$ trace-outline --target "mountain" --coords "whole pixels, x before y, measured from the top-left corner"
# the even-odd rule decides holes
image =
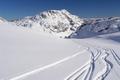
[[[84,24],[77,29],[75,33],[71,34],[70,37],[78,38],[82,37],[80,38],[85,37],[91,37],[96,35],[107,34],[118,32],[120,31],[120,17],[109,17],[107,18],[92,18],[82,19],[84,20]]]
[[[104,18],[94,19],[86,20],[86,25],[90,25],[91,29],[89,30],[93,32],[108,33],[111,33],[120,31],[120,17],[110,17],[108,18]]]
[[[41,13],[34,16],[29,16],[22,19],[13,20],[13,21],[17,26],[21,26],[29,28],[42,32],[50,33],[50,34],[63,38],[67,37],[66,38],[70,37],[68,38],[78,38],[89,37],[102,34],[106,34],[118,32],[120,31],[120,17],[116,17],[100,18],[80,18],[77,16],[70,14],[67,10],[63,9],[61,10],[53,10],[45,11]]]
[[[41,13],[34,16],[29,16],[22,19],[14,20],[13,23],[14,21],[16,25],[19,26],[27,27],[38,30],[48,32],[54,35],[58,35],[60,37],[66,37],[73,33],[77,30],[77,28],[83,24],[83,20],[81,19],[77,16],[71,14],[66,10],[62,9],[64,10],[53,10],[45,11]]]
[[[3,19],[5,18],[0,17],[0,24],[7,22],[7,20]]]

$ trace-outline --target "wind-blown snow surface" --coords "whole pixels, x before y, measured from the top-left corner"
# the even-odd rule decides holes
[[[5,23],[0,25],[0,74],[0,80],[119,80],[120,78],[120,49],[120,43],[110,38],[111,36],[114,37],[115,35],[119,35],[120,33],[113,34],[109,35],[105,35],[97,36],[92,38],[80,39],[62,39],[54,37],[49,34],[42,32],[37,32],[33,30],[25,28],[18,27],[8,23],[8,24]]]

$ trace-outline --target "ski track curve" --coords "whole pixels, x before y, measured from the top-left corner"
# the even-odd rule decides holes
[[[83,78],[83,80],[92,80],[92,77],[95,65],[94,64],[95,62],[101,54],[100,50],[96,49],[98,50],[96,50],[97,52],[95,56],[94,53],[89,47],[88,50],[91,54],[91,57],[90,61],[89,61],[83,66],[79,68],[68,76],[68,77],[63,80],[77,80],[82,74],[83,76],[83,72],[84,74],[86,72],[85,76]]]
[[[93,48],[96,49],[97,52],[95,56],[95,54],[89,47],[88,49],[89,53],[90,51],[91,57],[90,61],[89,61],[83,66],[72,73],[66,78],[63,80],[78,80],[80,76],[82,76],[84,72],[84,77],[80,80],[104,80],[110,72],[113,67],[113,65],[108,59],[107,61],[107,57],[111,54],[113,53],[109,51],[113,50],[112,49],[100,48],[101,49]],[[98,59],[101,55],[102,53],[103,57],[102,55],[101,59],[105,66],[102,71],[101,71],[97,74],[95,78],[92,79],[95,66],[96,59],[97,61]],[[119,56],[118,58],[117,54],[114,54],[117,60],[118,63],[119,61]]]
[[[91,58],[91,60],[87,63],[89,64],[84,65],[82,68],[78,69],[74,72],[69,75],[65,80],[104,80],[108,75],[111,71],[113,67],[113,66],[112,62],[107,59],[110,55],[112,55],[111,58],[113,55],[113,59],[115,59],[115,60],[119,66],[120,64],[120,58],[114,50],[114,49],[106,47],[107,48],[100,46],[95,46],[88,43],[88,45],[87,46],[85,45],[83,46],[87,47],[88,47],[88,51],[89,51],[93,58]],[[102,58],[100,60],[102,61],[105,67],[104,67],[102,71],[99,71],[97,75],[94,75],[96,76],[92,79],[94,71],[95,66],[96,68],[95,63],[98,59],[98,58]],[[93,50],[97,50],[97,54],[93,51],[90,49],[93,48]],[[83,74],[83,72],[85,76],[81,78],[81,77]]]
[[[108,59],[107,61],[107,57],[110,55],[108,54],[110,53],[106,52],[110,50],[105,51],[107,50],[105,48],[104,52],[105,50],[104,54],[105,53],[101,58],[103,63],[104,63],[105,66],[103,70],[97,74],[95,78],[92,80],[104,80],[108,74],[109,74],[113,66],[113,65]]]
[[[23,79],[31,75],[42,71],[49,68],[57,65],[64,62],[74,58],[79,55],[86,52],[87,50],[88,49],[84,49],[83,51],[78,52],[75,54],[71,56],[69,56],[61,60],[57,61],[53,63],[39,68],[31,71],[18,76],[14,77],[8,80],[16,80]]]

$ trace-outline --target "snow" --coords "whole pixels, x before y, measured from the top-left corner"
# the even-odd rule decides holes
[[[119,35],[120,35],[120,33],[116,33],[103,35],[99,35],[94,37],[81,39],[65,39],[57,38],[47,33],[41,32],[27,28],[15,26],[14,25],[9,23],[4,23],[6,24],[1,24],[0,31],[0,60],[1,65],[0,68],[0,79],[3,80],[76,80],[74,79],[83,80],[104,80],[102,79],[109,80],[119,80],[120,64],[120,56],[119,52],[120,45],[119,41],[116,41],[112,39],[110,39],[111,35],[113,37]]]
[[[18,20],[11,22],[4,20],[1,17],[0,21],[2,21],[0,25],[0,76],[0,80],[119,80],[120,78],[120,74],[119,76],[120,70],[120,36],[119,27],[120,21],[119,17],[102,18],[94,19],[85,19],[83,20],[78,17],[74,15],[71,15],[68,11],[64,10],[49,10],[51,11],[44,12],[39,14],[35,16],[30,16],[23,19]],[[58,25],[59,21],[63,24]],[[68,29],[64,31],[63,30],[67,27],[68,27]],[[63,38],[67,36],[68,38]],[[59,37],[64,37],[62,38],[57,38]],[[57,28],[54,27],[56,26]]]
[[[76,44],[69,40],[60,39],[47,35],[33,31],[29,30],[30,29],[22,28],[18,27],[7,24],[2,24],[4,25],[0,25],[1,26],[0,33],[0,38],[1,36],[0,43],[0,63],[2,64],[0,67],[0,78],[10,79],[11,78],[22,74],[28,72],[37,68],[42,67],[47,65],[65,58],[81,50],[82,52],[84,49],[84,47],[82,47]]]
[[[100,50],[101,55],[100,53],[101,56],[99,56],[97,61],[93,63],[95,64],[94,65],[95,69],[92,71],[95,73],[91,74],[93,78],[91,80],[112,80],[116,79],[114,80],[119,80],[120,76],[119,78],[120,67],[119,64],[120,58],[119,58],[120,56],[119,51],[120,53],[119,47],[120,49],[120,43],[117,41],[113,40],[108,37],[112,36],[113,37],[117,35],[120,35],[120,33],[114,33],[112,34],[102,35],[89,38],[79,39],[73,40],[77,43],[81,45],[83,44],[85,46],[93,48],[94,51],[95,49],[96,48],[99,52]],[[86,78],[82,79],[84,80]],[[115,37],[114,39],[116,39]],[[116,54],[116,58],[115,56]],[[81,80],[81,78],[79,79]],[[87,79],[89,80],[91,79]]]

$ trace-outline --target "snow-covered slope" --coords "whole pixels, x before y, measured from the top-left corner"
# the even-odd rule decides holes
[[[0,27],[0,65],[0,80],[10,80],[10,79],[23,74],[41,67],[43,67],[47,65],[55,62],[58,61],[63,62],[59,60],[61,60],[71,55],[75,55],[73,54],[84,50],[84,47],[82,47],[75,43],[70,40],[68,40],[56,38],[48,34],[43,34],[32,30],[11,25],[12,24],[1,24]],[[46,67],[49,68],[49,67],[50,66]],[[41,68],[40,72],[42,70]],[[11,79],[14,80],[16,79]],[[44,71],[44,68],[43,69]]]
[[[12,24],[1,24],[0,27],[0,76],[0,80],[119,80],[120,78],[120,74],[119,76],[120,70],[120,43],[117,37],[117,41],[110,39],[111,35],[113,39],[115,36],[120,35],[120,33],[113,34],[109,35],[105,35],[97,36],[92,38],[80,39],[64,39],[56,38],[48,34],[36,32],[28,28],[13,26]]]
[[[70,35],[70,34],[75,32],[79,26],[81,26],[83,24],[83,20],[81,19],[77,16],[71,14],[67,11],[63,9],[64,10],[54,10],[46,11],[34,16],[24,17],[26,18],[16,20],[13,22],[17,23],[15,24],[19,26],[30,27],[30,28],[42,31],[51,33],[52,34],[60,36],[58,37],[63,37],[67,36],[66,37]]]

